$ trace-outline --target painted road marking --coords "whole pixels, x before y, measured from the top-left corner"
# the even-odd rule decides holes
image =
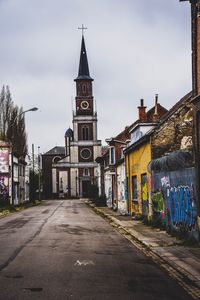
[[[76,266],[84,266],[91,265],[95,265],[93,261],[89,260],[82,260],[84,261],[77,260],[75,264],[73,265]]]

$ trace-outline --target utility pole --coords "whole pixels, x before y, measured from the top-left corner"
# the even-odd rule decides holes
[[[38,199],[40,202],[41,198],[41,179],[40,164],[40,146],[38,146]]]
[[[32,164],[33,174],[34,172],[35,167],[34,160],[34,144],[32,144]]]
[[[31,200],[35,201],[35,169],[34,154],[34,144],[32,144],[32,186],[33,184],[32,192],[33,194],[32,195],[33,199]]]

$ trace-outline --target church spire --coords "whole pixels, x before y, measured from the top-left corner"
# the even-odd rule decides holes
[[[85,45],[84,36],[82,33],[82,39],[81,48],[80,57],[79,68],[78,77],[74,80],[93,80],[90,76],[89,72],[89,68],[88,63],[86,50]]]

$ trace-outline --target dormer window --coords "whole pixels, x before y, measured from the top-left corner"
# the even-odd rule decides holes
[[[142,136],[142,131],[141,133],[140,128],[138,128],[138,129],[132,132],[131,135],[131,140],[133,143],[140,139]]]

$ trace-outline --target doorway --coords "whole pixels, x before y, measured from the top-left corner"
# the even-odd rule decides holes
[[[84,198],[88,198],[90,196],[91,188],[91,182],[88,180],[83,180],[82,183],[82,197]]]

